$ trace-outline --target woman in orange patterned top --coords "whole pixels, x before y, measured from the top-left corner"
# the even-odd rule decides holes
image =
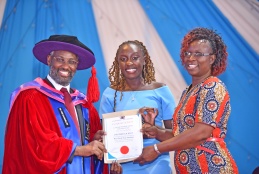
[[[188,88],[184,90],[178,105],[175,110],[173,117],[173,130],[167,130],[154,126],[149,126],[147,123],[143,128],[143,133],[150,137],[154,137],[161,142],[152,146],[144,147],[142,154],[134,161],[143,164],[152,161],[161,153],[171,151],[175,151],[175,167],[177,173],[234,173],[238,173],[238,169],[236,164],[226,146],[224,139],[226,135],[228,119],[231,111],[229,94],[224,84],[220,79],[216,77],[225,71],[227,63],[227,55],[226,46],[221,37],[215,31],[205,28],[195,28],[186,34],[182,42],[180,55],[182,64],[192,77],[192,83]]]

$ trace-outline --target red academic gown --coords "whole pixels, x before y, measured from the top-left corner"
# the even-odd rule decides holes
[[[11,103],[11,107],[6,127],[4,147],[4,153],[2,174],[7,174],[27,173],[32,174],[40,173],[49,174],[55,173],[64,174],[68,173],[66,165],[76,146],[72,140],[65,138],[62,134],[61,126],[54,113],[53,106],[50,101],[50,98],[40,90],[42,84],[38,87],[24,90],[14,97],[14,102]],[[37,79],[41,83],[43,83],[42,79]],[[85,173],[80,171],[79,173]]]

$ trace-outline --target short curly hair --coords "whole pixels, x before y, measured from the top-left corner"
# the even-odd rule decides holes
[[[198,40],[204,39],[209,41],[210,44],[214,54],[216,55],[216,58],[211,68],[211,72],[213,76],[217,76],[221,74],[226,70],[228,53],[227,52],[227,48],[225,44],[220,35],[216,33],[216,31],[206,28],[198,27],[200,28],[195,28],[186,34],[183,39],[181,44],[181,48],[180,55],[182,63],[183,65],[184,56],[184,52],[188,49],[190,45],[193,41]]]

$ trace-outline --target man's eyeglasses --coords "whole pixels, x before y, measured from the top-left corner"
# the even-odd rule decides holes
[[[53,57],[55,60],[57,62],[61,64],[63,64],[67,62],[70,66],[77,66],[78,62],[77,60],[70,59],[66,61],[64,58],[60,57],[53,56]]]
[[[195,58],[199,58],[199,57],[212,55],[215,53],[207,53],[195,52],[191,53],[193,52],[186,52],[188,51],[184,52],[183,56],[184,54],[184,57],[189,58],[192,56]]]

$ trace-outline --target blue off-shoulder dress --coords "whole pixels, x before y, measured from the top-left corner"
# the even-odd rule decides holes
[[[168,120],[172,119],[172,116],[174,112],[175,106],[174,98],[168,86],[164,86],[152,90],[134,91],[123,91],[123,96],[121,99],[121,92],[117,90],[116,99],[116,111],[121,111],[125,110],[138,109],[145,106],[148,107],[153,107],[158,109],[158,115],[155,120],[155,124],[158,126],[162,126],[164,120]],[[145,165],[141,165],[137,163],[129,162],[123,163],[121,164],[123,169],[123,174],[157,174],[159,173],[168,174],[172,173],[172,168],[171,166],[169,153],[163,153],[155,160]],[[102,96],[99,109],[99,114],[102,118],[102,114],[109,113],[113,112],[114,102],[115,90],[109,87],[107,87],[103,93]],[[144,147],[152,145],[158,143],[159,141],[155,139],[144,139]]]

